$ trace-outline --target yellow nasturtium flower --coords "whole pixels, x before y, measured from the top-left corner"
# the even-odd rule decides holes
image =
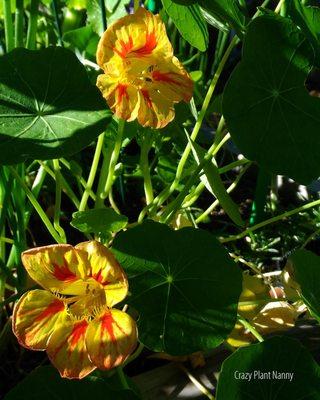
[[[31,278],[46,290],[32,290],[24,294],[15,306],[13,317],[13,330],[20,344],[27,348],[35,350],[46,350],[50,359],[59,371],[62,377],[81,379],[90,373],[96,368],[103,369],[110,369],[123,363],[134,349],[137,343],[137,329],[134,320],[126,313],[112,307],[124,299],[128,291],[128,283],[124,272],[110,251],[101,244],[95,241],[81,243],[74,247],[70,245],[54,245],[36,248],[27,251],[22,254],[22,261]]]
[[[141,125],[156,128],[163,128],[175,117],[174,104],[182,101],[189,102],[192,96],[193,88],[193,82],[177,58],[173,54],[173,48],[167,36],[165,26],[158,15],[154,15],[143,8],[139,8],[135,14],[125,16],[109,26],[100,39],[97,52],[97,63],[105,73],[98,76],[97,85],[111,109],[118,117],[128,121],[138,120]]]

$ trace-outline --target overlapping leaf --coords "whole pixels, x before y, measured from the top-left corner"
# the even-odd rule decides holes
[[[28,158],[43,159],[55,158],[76,153],[89,144],[105,129],[111,117],[111,113],[96,87],[90,84],[85,69],[73,53],[60,47],[52,47],[36,51],[31,51],[19,48],[0,58],[0,164],[11,164],[21,162]]]
[[[244,43],[243,59],[232,74],[224,92],[223,103],[223,112],[233,139],[246,157],[256,161],[267,170],[276,174],[284,174],[306,184],[320,174],[320,100],[310,96],[304,85],[307,76],[312,66],[310,47],[305,37],[297,27],[288,19],[279,16],[267,14],[256,19],[249,25]]]

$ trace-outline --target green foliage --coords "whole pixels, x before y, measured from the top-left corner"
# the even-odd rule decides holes
[[[149,348],[155,351],[163,351],[173,355],[182,355],[201,350],[206,350],[218,346],[227,336],[233,328],[236,320],[237,303],[241,290],[241,274],[224,249],[212,235],[204,231],[191,228],[185,228],[175,232],[165,225],[149,221],[118,235],[114,241],[112,249],[117,259],[124,268],[129,277],[131,297],[127,300],[139,313],[139,338]],[[228,285],[223,284],[227,279]]]
[[[93,141],[106,127],[111,115],[97,89],[90,84],[84,68],[72,52],[58,47],[33,51],[18,49],[0,58],[0,143],[1,149],[0,164],[12,164],[21,162],[29,158],[38,159],[48,159],[60,157],[78,152]]]
[[[217,400],[247,400],[250,398],[266,398],[270,400],[282,399],[294,399],[307,398],[311,400],[316,400],[320,399],[320,369],[306,348],[302,346],[299,342],[293,339],[279,336],[268,339],[261,343],[242,348],[238,350],[229,357],[223,363],[217,391]],[[289,373],[293,374],[292,380],[289,378],[274,378],[277,373]],[[240,377],[242,373],[251,373],[251,380]]]
[[[320,257],[309,251],[302,249],[294,252],[290,257],[290,261],[292,265],[294,272],[294,278],[300,287],[299,291],[303,300],[308,307],[313,316],[320,321],[320,288],[318,283],[320,278]]]
[[[318,155],[320,151],[320,137],[318,133],[319,125],[320,101],[308,94],[304,84],[312,65],[310,58],[310,50],[305,38],[290,20],[274,15],[265,15],[254,20],[249,26],[244,42],[243,59],[233,72],[225,89],[223,100],[223,112],[232,137],[245,156],[256,161],[263,167],[273,173],[286,175],[304,183],[308,183],[320,174],[320,167]]]
[[[108,385],[108,380],[93,376],[88,377],[80,381],[73,381],[66,379],[61,379],[57,371],[52,366],[38,367],[5,396],[5,400],[40,400],[45,398],[48,400],[71,400],[69,399],[87,400],[93,393],[96,400],[104,400],[108,398],[116,400],[135,400],[140,398],[130,389],[122,390],[116,388],[112,381]]]
[[[103,209],[94,209],[86,211],[78,211],[73,214],[72,218],[71,225],[76,228],[80,231],[87,234],[92,233],[99,235],[109,233],[114,233],[118,232],[123,229],[127,225],[128,219],[127,217],[116,213],[112,208],[105,208]]]
[[[184,39],[188,41],[191,45],[195,47],[201,51],[205,51],[207,49],[209,37],[206,23],[201,13],[198,5],[196,4],[188,6],[183,5],[172,2],[172,0],[162,0],[164,8],[173,21],[176,26]]]

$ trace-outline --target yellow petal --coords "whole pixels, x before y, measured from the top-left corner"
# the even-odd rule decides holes
[[[86,335],[86,344],[90,359],[99,369],[110,369],[122,364],[129,356],[136,346],[137,342],[137,331],[136,324],[132,318],[127,314],[117,309],[112,309],[108,310],[105,310],[89,323],[89,326]]]
[[[15,306],[13,317],[13,331],[18,339],[19,343],[25,347],[36,350],[44,350],[48,340],[53,331],[54,327],[66,316],[66,311],[64,303],[48,291],[36,289],[28,292],[23,295]]]
[[[126,83],[120,83],[114,84],[114,82],[110,79],[109,75],[103,74],[105,75],[99,75],[97,79],[97,86],[106,100],[111,110],[115,113],[117,117],[125,120],[130,122],[137,118],[138,111],[139,107],[139,100],[138,93],[137,89],[133,86]]]
[[[121,18],[111,25],[107,29],[99,41],[97,53],[97,63],[103,70],[106,64],[114,57],[123,59],[151,57],[157,55],[164,57],[171,57],[174,53],[170,42],[167,36],[165,26],[158,15],[154,15],[142,7],[135,13]]]
[[[82,379],[94,370],[95,367],[88,358],[88,354],[85,343],[85,337],[88,327],[88,322],[85,320],[75,321],[67,320],[56,329],[55,329],[48,342],[47,351],[49,357],[54,366],[58,369],[62,377],[73,379]]]
[[[92,277],[94,279],[102,285],[105,291],[106,297],[106,304],[108,307],[112,307],[121,301],[126,297],[128,290],[128,282],[125,273],[109,249],[108,249],[100,243],[96,241],[88,241],[77,245],[76,249],[86,253],[91,267]]]
[[[62,294],[85,294],[86,286],[83,281],[90,273],[90,267],[86,259],[86,255],[76,250],[70,245],[52,245],[31,249],[22,253],[22,262],[32,279],[44,288],[54,292],[56,291]]]

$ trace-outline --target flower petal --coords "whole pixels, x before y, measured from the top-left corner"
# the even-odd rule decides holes
[[[121,301],[126,297],[128,290],[128,282],[125,273],[115,258],[111,251],[97,241],[88,241],[77,245],[75,248],[87,253],[88,260],[91,266],[92,273],[92,277],[103,286],[106,294],[106,304],[108,307],[112,307]]]
[[[85,279],[88,274],[90,275],[90,267],[86,259],[86,255],[76,250],[70,245],[60,245],[62,244],[34,248],[22,253],[22,262],[32,279],[44,288],[52,291],[56,291],[62,294],[70,294],[75,295],[85,293],[86,286],[82,279]]]
[[[15,306],[13,317],[13,331],[21,345],[34,350],[44,350],[48,340],[53,331],[54,327],[66,316],[66,309],[64,303],[49,292],[45,290],[36,289],[28,292],[23,295]]]
[[[137,343],[137,330],[135,321],[127,314],[117,309],[112,309],[108,310],[105,310],[93,320],[90,323],[86,335],[86,344],[90,359],[99,369],[111,369],[123,363],[135,348]]]
[[[97,63],[103,70],[106,64],[114,57],[123,59],[152,57],[156,54],[169,57],[173,56],[173,51],[172,46],[167,36],[165,26],[158,15],[154,15],[150,12],[143,8],[139,8],[137,12],[119,19],[106,30],[100,40],[97,52]]]
[[[138,93],[137,89],[133,86],[126,83],[120,83],[114,84],[107,73],[103,75],[99,75],[97,79],[97,86],[106,100],[110,108],[115,114],[119,118],[123,119],[127,121],[132,121],[137,118],[137,116],[139,105],[138,101],[139,101]]]
[[[72,379],[82,379],[94,370],[95,367],[88,358],[88,354],[85,343],[85,337],[88,326],[88,322],[85,320],[76,320],[66,319],[65,322],[55,329],[48,342],[47,351],[49,357],[54,366],[59,370],[61,376]]]

